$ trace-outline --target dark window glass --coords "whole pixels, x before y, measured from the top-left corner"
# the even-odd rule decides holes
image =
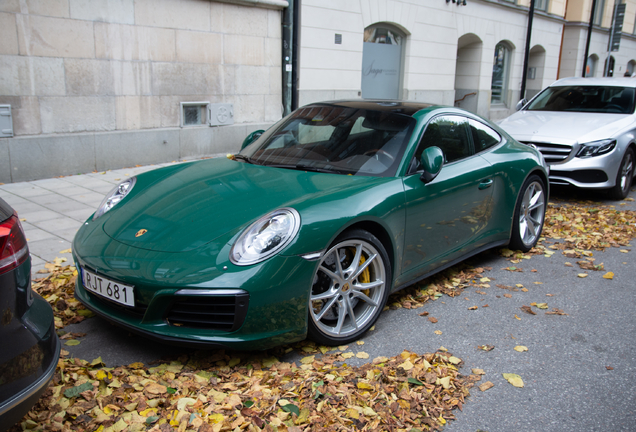
[[[334,106],[313,105],[299,109],[270,129],[254,143],[243,150],[241,154],[250,158],[251,162],[262,165],[311,171],[370,176],[394,176],[411,136],[416,121],[411,117],[400,113]]]
[[[434,118],[427,126],[409,168],[409,173],[413,173],[422,169],[420,159],[423,152],[427,147],[437,146],[444,152],[444,163],[451,163],[462,159],[471,156],[473,152],[469,137],[468,122],[465,117],[448,115]]]
[[[634,112],[634,105],[635,89],[630,87],[598,86],[560,86],[558,87],[550,87],[546,89],[529,104],[526,109],[533,111],[561,111],[607,113],[613,113],[630,114]]]
[[[491,128],[478,121],[471,119],[469,119],[470,128],[476,153],[480,152],[498,144],[502,140],[499,134]]]

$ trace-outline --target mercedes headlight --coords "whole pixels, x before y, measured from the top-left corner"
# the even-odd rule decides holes
[[[300,216],[297,211],[291,208],[281,208],[270,213],[259,219],[247,228],[239,237],[233,246],[230,252],[230,261],[234,264],[243,266],[257,263],[266,259],[275,254],[288,245],[298,232],[300,228]]]
[[[582,143],[577,153],[576,157],[582,158],[591,157],[597,156],[609,153],[615,148],[616,144],[616,139],[607,139],[586,143]]]
[[[98,208],[93,217],[93,220],[95,220],[114,207],[118,203],[131,191],[134,186],[136,182],[136,177],[131,177],[121,183],[110,192],[106,196]]]

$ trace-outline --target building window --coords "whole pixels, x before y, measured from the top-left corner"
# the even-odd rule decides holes
[[[607,59],[605,60],[604,65],[603,76],[608,77],[613,77],[614,70],[615,66],[615,58],[612,56],[609,57],[609,67]]]
[[[549,1],[550,0],[535,0],[535,9],[539,11],[543,11],[546,12],[548,11]]]
[[[597,57],[594,55],[592,55],[588,57],[585,70],[585,77],[593,77],[595,76],[595,72],[597,65]]]
[[[208,112],[209,102],[181,102],[181,114],[182,116],[181,127],[208,125]]]
[[[491,87],[491,104],[501,104],[505,103],[507,90],[508,72],[510,60],[510,50],[505,44],[501,43],[496,45],[494,54],[493,69]]]
[[[605,7],[605,0],[597,0],[596,5],[596,7],[594,13],[594,18],[593,22],[594,24],[599,26],[602,24],[603,14]]]
[[[364,32],[362,68],[361,87],[362,98],[388,99],[396,99],[400,97],[402,81],[402,72],[404,57],[404,45],[405,35],[389,24],[382,23],[367,27]]]

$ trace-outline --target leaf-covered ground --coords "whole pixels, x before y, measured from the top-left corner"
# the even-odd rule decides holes
[[[233,354],[217,351],[180,358],[151,367],[139,363],[107,369],[99,358],[90,362],[72,358],[64,351],[52,384],[31,412],[11,430],[108,431],[137,430],[169,431],[274,430],[284,431],[395,430],[437,430],[453,417],[452,410],[462,406],[474,381],[479,381],[479,369],[467,378],[458,373],[461,360],[442,350],[432,354],[418,354],[404,351],[400,356],[376,359],[360,367],[350,367],[344,362],[355,355],[345,347],[335,350],[305,342],[260,356],[248,353]],[[602,264],[594,263],[593,252],[610,247],[627,247],[636,234],[636,211],[619,211],[613,206],[592,206],[586,203],[555,202],[548,206],[543,236],[537,247],[525,254],[505,249],[498,252],[512,263],[506,270],[520,271],[516,264],[540,254],[549,257],[556,253],[579,259],[577,263],[583,270],[603,270]],[[387,307],[414,309],[445,295],[456,297],[467,287],[489,288],[488,268],[475,268],[463,263],[391,296]],[[77,334],[64,334],[62,328],[92,315],[73,296],[76,269],[57,260],[47,266],[49,275],[33,282],[34,289],[46,298],[54,309],[56,325],[65,344],[72,344]],[[308,355],[297,364],[282,363],[276,358],[291,348]],[[533,303],[520,309],[531,315],[547,307],[547,303]],[[527,290],[520,283],[516,287],[496,286],[511,291]],[[479,387],[483,392],[493,385],[487,381]],[[508,380],[515,385],[524,385],[509,375]],[[564,311],[554,310],[544,313],[563,315]],[[369,358],[364,352],[358,352],[357,358]]]
[[[457,368],[461,360],[444,351],[422,355],[405,351],[397,357],[376,359],[361,367],[352,367],[342,362],[341,353],[304,357],[298,365],[280,362],[274,357],[233,357],[221,351],[210,353],[202,352],[150,367],[139,363],[107,369],[99,358],[90,362],[62,357],[53,381],[42,398],[21,424],[23,429],[67,431],[173,431],[211,431],[234,430],[264,431],[437,430],[453,417],[452,410],[463,405],[473,381],[460,375]]]

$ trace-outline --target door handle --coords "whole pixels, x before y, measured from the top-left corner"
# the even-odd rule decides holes
[[[485,179],[481,181],[480,182],[478,187],[481,191],[482,190],[489,188],[494,182],[493,179]]]

